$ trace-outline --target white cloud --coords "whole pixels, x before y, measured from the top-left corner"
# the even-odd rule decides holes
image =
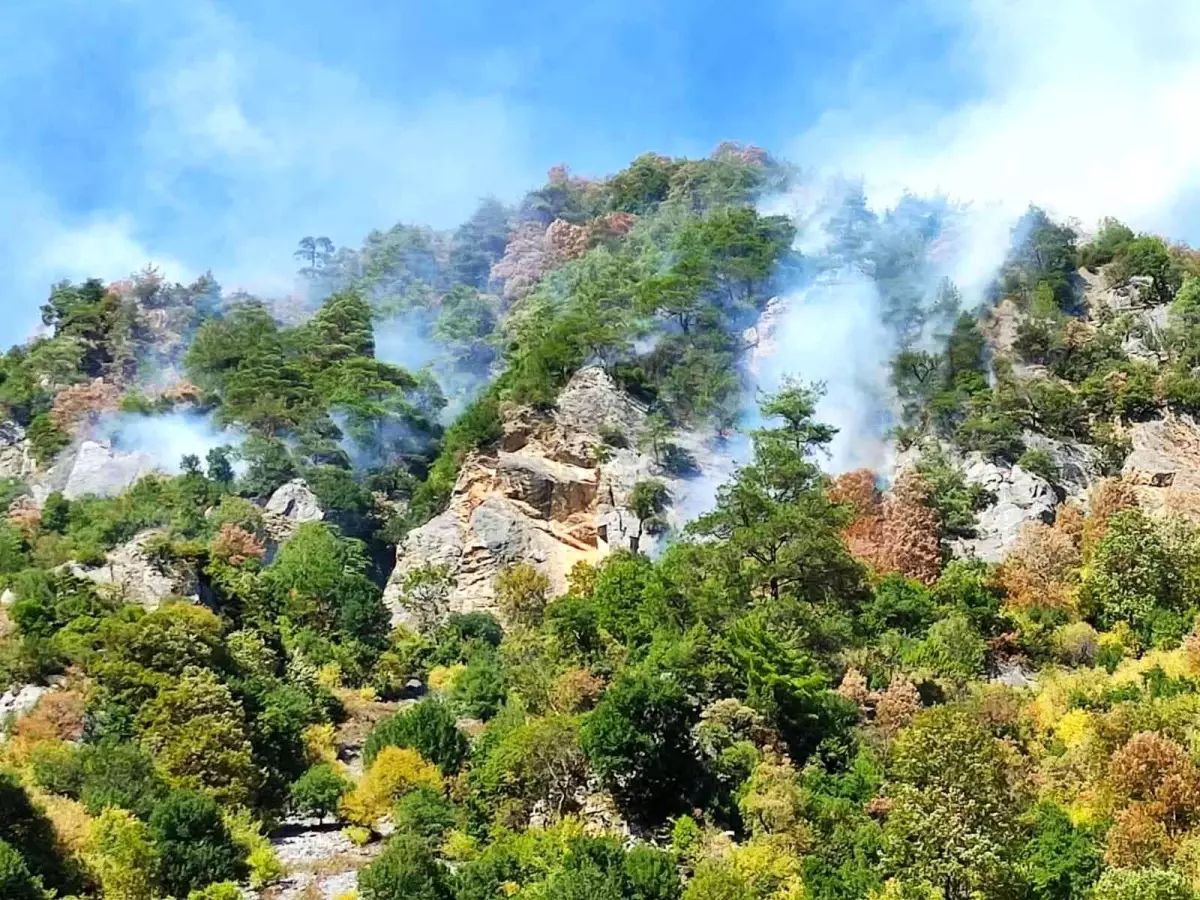
[[[528,164],[526,114],[496,87],[465,93],[416,88],[382,97],[354,73],[295,55],[275,45],[271,33],[257,34],[214,0],[194,0],[165,6],[142,0],[124,0],[111,12],[124,20],[131,42],[147,49],[104,74],[121,98],[120,167],[98,166],[108,180],[87,192],[105,199],[95,205],[46,178],[47,173],[0,156],[0,192],[7,208],[0,225],[0,254],[10,275],[6,305],[15,312],[0,328],[0,335],[18,341],[33,325],[50,283],[61,278],[121,278],[154,261],[172,278],[185,279],[210,269],[224,286],[278,297],[295,291],[294,243],[305,234],[326,234],[340,244],[356,246],[369,230],[404,221],[451,227],[467,216],[479,198],[492,193],[514,198],[540,175]],[[0,85],[6,73],[29,74],[42,57],[29,53],[0,67]],[[27,11],[21,21],[39,38],[47,23]],[[38,76],[53,80],[67,75],[52,66]]]
[[[797,143],[797,158],[821,160],[848,173],[864,173],[872,200],[885,205],[905,191],[948,194],[957,200],[999,203],[1012,212],[1036,202],[1061,218],[1076,217],[1089,227],[1104,215],[1116,215],[1141,228],[1170,230],[1186,226],[1188,196],[1200,185],[1200,126],[1191,110],[1200,87],[1200,6],[1192,0],[1149,0],[1140,4],[1111,0],[930,0],[931,10],[957,19],[962,38],[953,55],[960,65],[967,60],[983,89],[979,95],[948,112],[901,102],[881,116],[879,98],[868,89],[823,116]]]
[[[537,178],[527,161],[525,112],[498,94],[425,93],[399,102],[382,99],[352,73],[292,55],[251,34],[206,2],[193,5],[186,36],[166,44],[161,60],[140,78],[144,118],[144,183],[163,209],[171,209],[196,232],[174,237],[187,242],[195,266],[212,266],[226,286],[275,291],[291,281],[293,244],[304,234],[325,234],[342,244],[356,245],[368,230],[406,221],[451,227],[466,217],[480,197],[491,194],[514,197]],[[190,205],[199,192],[208,213],[200,222]]]

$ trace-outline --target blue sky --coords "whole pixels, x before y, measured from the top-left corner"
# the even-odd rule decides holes
[[[1020,206],[1034,199],[1089,223],[1105,211],[1194,238],[1190,209],[1198,162],[1187,112],[1200,85],[1200,14],[1190,0],[1150,0],[1132,12],[1113,0],[1010,0],[621,0],[577,3],[420,0],[317,2],[310,0],[5,0],[0,24],[0,268],[6,279],[0,340],[26,334],[49,282],[62,277],[119,277],[153,259],[178,279],[212,268],[227,287],[287,291],[295,239],[312,232],[355,246],[367,230],[405,220],[451,227],[486,193],[512,199],[560,161],[588,175],[613,171],[643,150],[701,155],[726,138],[758,143],[801,164],[865,177],[882,204],[905,189],[946,191],[961,199]]]

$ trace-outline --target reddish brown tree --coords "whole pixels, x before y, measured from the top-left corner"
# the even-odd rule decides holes
[[[117,409],[121,392],[116,386],[98,378],[90,382],[72,385],[58,392],[53,401],[50,415],[55,426],[62,431],[70,432],[85,422],[94,422],[104,415],[113,412]]]
[[[936,512],[927,505],[929,487],[916,472],[904,472],[897,478],[889,495],[882,494],[876,486],[874,474],[866,470],[858,470],[840,477],[833,485],[831,496],[835,501],[848,505],[856,515],[843,534],[852,553],[880,574],[897,572],[927,584],[933,583],[940,573],[942,564],[939,521]]]

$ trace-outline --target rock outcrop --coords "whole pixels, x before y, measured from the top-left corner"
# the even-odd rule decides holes
[[[483,610],[496,613],[493,583],[497,574],[519,561],[531,562],[550,579],[552,593],[566,591],[570,570],[579,562],[594,562],[618,547],[654,553],[663,536],[651,533],[628,507],[634,484],[649,477],[662,479],[673,500],[664,518],[676,526],[711,500],[714,485],[733,464],[703,436],[681,434],[674,440],[697,464],[688,478],[671,475],[633,447],[646,422],[646,409],[618,389],[602,368],[588,367],[575,374],[548,415],[521,408],[506,413],[500,447],[496,452],[474,454],[465,459],[447,509],[424,525],[410,532],[397,550],[397,563],[384,596],[396,621],[420,627],[453,612]],[[444,591],[423,591],[420,600],[405,596],[403,585],[410,572],[430,566],[446,570]]]
[[[987,461],[978,454],[970,454],[964,473],[967,483],[982,485],[996,500],[977,514],[976,537],[958,541],[955,548],[957,555],[974,557],[986,562],[1000,562],[1014,545],[1022,527],[1027,523],[1036,521],[1053,523],[1058,499],[1051,485],[1044,479],[1017,466],[1005,466]]]
[[[86,579],[117,595],[126,602],[139,604],[147,609],[155,609],[169,596],[185,597],[194,601],[199,599],[199,581],[195,569],[181,562],[164,562],[157,559],[148,551],[148,545],[160,532],[152,530],[141,533],[125,544],[110,551],[104,564],[97,566],[86,566],[73,562],[68,564],[70,571],[78,577]]]
[[[1025,432],[1022,437],[1027,449],[1043,451],[1049,455],[1059,472],[1058,483],[1070,499],[1081,499],[1102,477],[1101,455],[1097,449],[1089,445],[1058,440],[1033,432]]]
[[[0,477],[24,481],[35,472],[36,466],[25,430],[14,421],[0,422]]]
[[[1131,449],[1122,467],[1122,477],[1134,486],[1141,506],[1152,514],[1181,514],[1200,521],[1200,426],[1190,417],[1180,416],[1133,424],[1129,430]]]
[[[325,513],[316,496],[303,479],[294,479],[276,489],[266,503],[263,510],[264,526],[270,541],[268,549],[268,559],[273,557],[275,549],[291,537],[299,525],[325,520]]]
[[[265,512],[291,521],[296,524],[300,524],[322,520],[325,514],[319,503],[318,499],[303,479],[294,479],[279,487],[270,497],[264,507]]]
[[[966,483],[983,487],[991,497],[990,502],[976,513],[975,537],[955,539],[950,545],[954,555],[961,558],[974,558],[987,562],[1000,562],[1014,545],[1023,526],[1030,522],[1053,523],[1059,499],[1052,485],[1044,479],[1015,465],[992,462],[979,453],[961,454],[949,445],[943,444],[940,450],[962,473]],[[920,447],[912,447],[897,457],[894,471],[898,474],[915,466],[921,455]]]
[[[18,718],[32,710],[37,704],[41,697],[49,691],[48,687],[32,684],[26,684],[19,687],[12,687],[0,696],[0,733],[2,733],[6,721]]]
[[[81,442],[64,452],[54,464],[30,487],[39,506],[53,491],[61,491],[67,499],[77,499],[84,496],[112,497],[121,493],[143,477],[157,470],[156,462],[149,454],[123,451],[115,448],[107,441],[88,439]]]

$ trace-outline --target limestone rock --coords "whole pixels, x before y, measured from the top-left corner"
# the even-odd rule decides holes
[[[69,466],[61,493],[68,499],[76,499],[85,496],[111,497],[120,494],[140,479],[156,470],[155,460],[148,454],[137,452],[127,452],[116,449],[107,441],[84,440],[64,461]]]
[[[1194,487],[1200,487],[1200,430],[1191,418],[1181,417],[1137,423],[1130,428],[1131,451],[1125,460],[1122,473],[1124,478],[1134,484],[1157,488],[1180,487],[1185,481]]]
[[[501,452],[498,457],[497,474],[508,496],[534,507],[543,518],[564,519],[571,514],[587,509],[596,496],[598,478],[595,470],[557,462],[533,455]]]
[[[1135,486],[1141,506],[1152,514],[1179,513],[1200,521],[1200,426],[1190,417],[1180,416],[1133,424],[1129,431],[1131,450],[1122,467],[1122,477]]]
[[[1093,447],[1089,445],[1057,440],[1037,433],[1027,432],[1022,436],[1027,449],[1044,451],[1051,457],[1059,471],[1059,482],[1068,497],[1079,498],[1085,495],[1102,477],[1102,471],[1100,453]]]
[[[351,842],[335,824],[293,818],[285,821],[271,836],[271,844],[287,872],[280,881],[265,890],[263,896],[275,900],[334,900],[353,892],[359,870],[370,864],[384,846],[384,841],[376,841],[360,846]]]
[[[550,579],[552,594],[566,591],[568,574],[578,561],[594,561],[598,556],[596,549],[576,540],[556,522],[538,517],[534,508],[503,496],[489,495],[462,517],[465,509],[452,507],[408,535],[397,551],[397,562],[384,596],[395,621],[417,628],[426,628],[454,612],[486,611],[497,614],[493,581],[508,566],[524,561],[533,564]],[[414,569],[426,566],[445,567],[450,580],[447,591],[425,593],[417,603],[403,595],[403,579]]]
[[[1115,312],[1124,312],[1148,307],[1153,304],[1150,300],[1153,278],[1149,276],[1132,276],[1127,283],[1111,286],[1104,271],[1092,271],[1082,267],[1077,273],[1082,290],[1082,301],[1092,317],[1096,317],[1100,309],[1105,307]]]
[[[29,442],[23,428],[14,421],[0,422],[0,477],[24,480],[33,474],[36,468]]]
[[[979,512],[977,518],[976,537],[958,541],[955,548],[957,555],[972,556],[986,562],[1000,562],[1014,545],[1023,525],[1035,521],[1050,523],[1054,521],[1057,498],[1051,485],[1043,479],[1016,466],[1008,467],[987,461],[978,454],[971,454],[964,474],[968,483],[982,485],[997,498],[995,502]]]
[[[264,507],[266,512],[288,519],[298,524],[322,520],[326,516],[317,498],[303,479],[294,479],[279,487],[271,496]]]
[[[1038,671],[1019,661],[1009,660],[998,663],[994,674],[988,679],[992,683],[1014,688],[1037,688]]]
[[[72,574],[115,592],[127,602],[140,604],[148,610],[157,608],[167,596],[187,597],[194,601],[199,599],[199,582],[195,569],[181,562],[164,563],[153,558],[146,545],[161,532],[150,530],[139,534],[130,541],[110,552],[105,563],[91,568],[74,562],[67,565]]]
[[[992,309],[982,324],[982,328],[996,355],[1012,356],[1020,324],[1023,317],[1014,300],[1006,297]]]
[[[464,461],[447,510],[408,534],[397,550],[397,562],[384,595],[395,621],[423,629],[452,612],[495,611],[494,577],[520,560],[531,563],[550,579],[552,593],[565,592],[570,571],[579,561],[595,562],[618,547],[655,554],[667,537],[664,533],[649,534],[627,506],[635,483],[646,478],[661,478],[673,500],[664,519],[674,527],[711,504],[716,485],[734,465],[729,452],[702,435],[680,434],[675,440],[697,462],[695,475],[685,478],[662,472],[649,457],[632,448],[647,416],[644,408],[621,391],[600,367],[580,369],[560,394],[555,408],[548,416],[525,408],[506,412],[504,436],[496,454],[474,454]],[[405,596],[404,583],[410,572],[430,566],[446,570],[444,590],[426,586]],[[629,446],[615,448],[604,440],[612,431],[623,436]]]
[[[559,395],[553,415],[554,424],[564,433],[598,437],[604,429],[616,429],[626,435],[630,444],[636,443],[637,435],[645,423],[646,409],[619,389],[601,367],[588,367],[578,371]]]

